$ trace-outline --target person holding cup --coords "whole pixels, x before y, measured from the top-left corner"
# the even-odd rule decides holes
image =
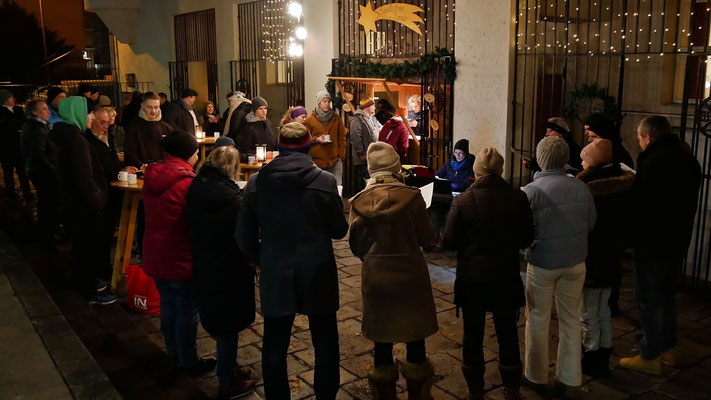
[[[312,146],[310,152],[311,157],[316,165],[323,170],[333,174],[336,178],[338,186],[342,185],[343,162],[346,155],[346,133],[344,124],[340,116],[333,111],[331,97],[328,91],[319,91],[316,97],[317,105],[311,115],[305,120],[304,124],[310,132],[312,136]]]

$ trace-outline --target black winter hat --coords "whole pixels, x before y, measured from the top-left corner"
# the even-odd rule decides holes
[[[161,139],[161,145],[168,154],[186,160],[195,154],[199,147],[198,143],[194,136],[188,132],[184,131],[173,131]]]
[[[58,95],[62,93],[66,93],[62,88],[56,87],[49,87],[47,90],[46,95],[47,99],[47,103],[51,103]]]
[[[256,110],[263,106],[268,106],[268,105],[267,101],[263,98],[259,96],[257,96],[252,99],[251,107],[251,111],[256,113]]]
[[[91,92],[92,88],[93,87],[89,84],[87,83],[80,83],[78,87],[78,94],[81,95],[87,92]]]
[[[198,92],[193,89],[189,88],[186,88],[182,90],[181,94],[181,98],[186,98],[192,96],[198,97]]]
[[[469,149],[469,141],[466,139],[460,139],[460,140],[456,142],[453,150],[461,150],[466,154],[464,155],[468,155],[470,154]]]
[[[602,138],[606,139],[611,140],[618,138],[619,134],[616,129],[614,125],[613,121],[606,117],[601,113],[592,113],[586,120],[584,124],[589,126],[589,130],[593,132]]]

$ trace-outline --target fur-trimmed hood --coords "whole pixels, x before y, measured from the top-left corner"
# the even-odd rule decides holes
[[[594,180],[587,183],[588,187],[593,195],[594,196],[601,196],[631,190],[635,179],[635,174],[625,170],[621,175],[612,177]]]

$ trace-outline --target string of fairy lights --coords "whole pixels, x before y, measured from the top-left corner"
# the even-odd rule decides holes
[[[454,47],[455,11],[455,0],[445,0],[443,5],[441,1],[424,0],[419,2],[398,0],[391,1],[364,0],[350,0],[343,5],[348,11],[346,20],[348,35],[344,36],[345,54],[354,55],[368,55],[382,57],[410,56],[414,53],[421,56],[429,50],[433,51],[435,47],[447,48],[453,52]],[[388,20],[375,22],[379,32],[367,33],[368,38],[364,38],[365,44],[360,41],[363,30],[357,22],[360,15],[359,6],[366,4],[371,1],[374,8],[387,4],[396,3],[418,4],[426,13],[422,17],[424,21],[430,21],[421,27],[423,35],[413,34],[412,42],[408,44],[409,29],[395,22]],[[392,32],[399,36],[399,40],[386,41],[384,32]],[[446,40],[442,41],[440,36],[446,31]],[[408,52],[408,48],[414,50],[416,44],[417,52]],[[342,11],[344,18],[346,13]],[[433,27],[431,32],[429,26]]]
[[[273,63],[278,61],[302,57],[304,50],[303,43],[307,36],[307,32],[301,23],[303,15],[302,4],[296,1],[278,0],[266,0],[266,4],[263,10],[263,18],[264,22],[263,35],[264,57],[266,60]]]
[[[642,0],[627,2],[627,9],[623,9],[623,2],[608,1],[554,0],[549,3],[539,0],[522,0],[516,20],[517,28],[516,46],[518,54],[549,55],[598,56],[624,54],[626,62],[632,60],[639,62],[644,58],[651,59],[653,55],[663,56],[668,54],[708,52],[711,5],[711,1],[701,2],[692,1],[683,6],[681,1],[672,3],[665,0]],[[697,11],[703,11],[700,18],[693,17]],[[693,43],[700,38],[703,44]],[[700,31],[698,35],[693,34],[694,30]]]

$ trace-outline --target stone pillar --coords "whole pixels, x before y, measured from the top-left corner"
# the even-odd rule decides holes
[[[512,93],[514,50],[515,20],[513,0],[492,1],[488,0],[471,0],[457,5],[456,10],[455,43],[455,53],[458,64],[457,69],[457,77],[454,87],[454,142],[460,139],[469,139],[470,149],[474,154],[484,147],[495,147],[504,156],[506,164],[505,178],[509,167],[511,127]]]
[[[331,71],[331,60],[337,56],[338,27],[336,23],[338,10],[336,0],[328,1],[303,1],[304,26],[307,30],[308,34],[304,44],[305,105],[307,110],[313,110],[316,105],[315,97],[317,92],[324,90],[328,75]]]

